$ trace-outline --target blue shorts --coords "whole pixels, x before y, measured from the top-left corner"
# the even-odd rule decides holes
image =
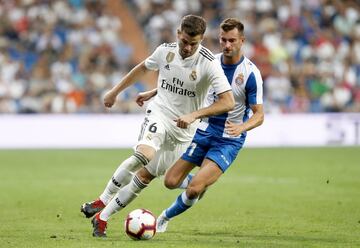
[[[246,137],[234,139],[215,136],[208,132],[198,129],[190,145],[182,156],[182,159],[197,165],[200,166],[205,158],[209,159],[215,162],[220,168],[224,173],[236,158],[237,155],[244,143]]]

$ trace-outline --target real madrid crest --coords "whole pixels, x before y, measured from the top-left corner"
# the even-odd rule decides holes
[[[175,56],[175,54],[171,52],[168,52],[167,57],[166,55],[166,59],[167,63],[168,63],[172,62]]]
[[[191,74],[189,76],[190,80],[195,81],[197,79],[197,75],[195,70],[193,70]]]
[[[244,80],[244,74],[243,73],[239,73],[235,80],[235,83],[239,85],[243,84]]]

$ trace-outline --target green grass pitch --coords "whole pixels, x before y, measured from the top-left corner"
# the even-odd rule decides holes
[[[245,148],[231,167],[214,186],[210,188],[201,201],[190,210],[169,222],[168,232],[156,235],[151,241],[132,241],[123,232],[123,221],[128,212],[137,208],[147,208],[157,215],[174,200],[181,190],[169,191],[162,185],[162,180],[156,180],[133,202],[125,209],[117,214],[108,222],[108,239],[94,239],[91,234],[90,220],[83,217],[79,210],[81,204],[98,196],[120,162],[130,154],[132,150],[0,150],[0,247],[99,247],[103,248],[108,247],[167,247],[289,247],[360,247],[360,148],[309,148],[255,149]]]

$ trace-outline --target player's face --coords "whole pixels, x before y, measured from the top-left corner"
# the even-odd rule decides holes
[[[184,59],[193,55],[197,49],[202,40],[203,36],[204,35],[200,35],[194,36],[195,37],[190,36],[184,32],[182,32],[178,30],[177,35],[179,47],[179,52],[183,59]]]
[[[240,56],[240,54],[241,48],[244,42],[244,36],[240,33],[239,32],[237,28],[235,28],[227,32],[221,29],[220,35],[219,36],[221,49],[223,53],[223,56],[228,57],[236,57]]]

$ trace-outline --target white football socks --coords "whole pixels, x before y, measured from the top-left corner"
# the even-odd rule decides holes
[[[148,186],[147,185],[140,181],[140,179],[135,175],[130,183],[125,186],[119,190],[115,197],[110,201],[102,211],[100,214],[100,219],[106,221],[110,218],[111,215],[124,208],[137,197],[141,190]]]
[[[119,190],[130,182],[133,176],[133,173],[137,171],[142,166],[147,164],[148,162],[147,158],[143,155],[141,153],[135,152],[135,154],[130,157],[122,162],[117,169],[108,183],[103,192],[99,197],[102,202],[107,205],[113,197]]]

